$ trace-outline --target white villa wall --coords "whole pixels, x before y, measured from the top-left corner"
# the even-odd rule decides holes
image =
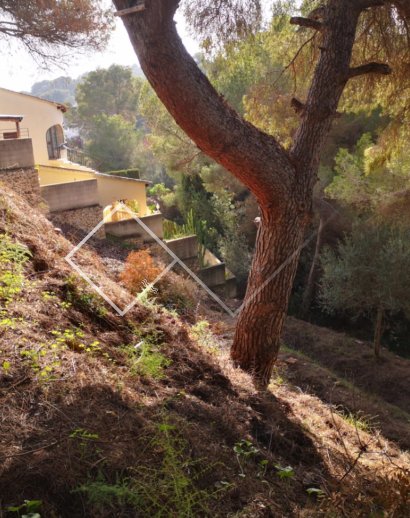
[[[9,115],[22,115],[23,119],[20,125],[23,130],[24,137],[24,128],[28,128],[29,132],[29,137],[32,139],[35,163],[46,165],[51,162],[48,157],[46,134],[48,129],[55,125],[63,125],[63,113],[58,107],[58,103],[53,103],[42,99],[1,88],[0,89],[0,114]],[[10,129],[14,128],[14,123],[0,121],[0,131],[6,129]],[[65,158],[65,151],[62,151],[62,158]]]

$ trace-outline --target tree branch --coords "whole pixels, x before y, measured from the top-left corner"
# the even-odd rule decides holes
[[[304,27],[311,28],[315,30],[320,31],[323,29],[323,23],[314,19],[310,18],[298,17],[292,17],[290,20],[290,24],[297,25]]]
[[[186,50],[177,32],[173,18],[179,1],[150,0],[145,2],[146,10],[122,18],[143,70],[148,80],[167,109],[181,128],[198,147],[202,151],[224,167],[253,192],[262,206],[279,205],[285,202],[292,187],[295,176],[295,168],[288,154],[276,140],[241,118],[215,89]],[[118,11],[129,7],[129,0],[113,0]]]
[[[349,79],[359,76],[367,74],[375,74],[388,75],[392,73],[392,70],[390,66],[386,64],[374,62],[372,62],[356,67],[350,68],[349,73]]]

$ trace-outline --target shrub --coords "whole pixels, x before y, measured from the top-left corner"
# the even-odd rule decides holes
[[[6,234],[2,234],[0,237],[0,299],[4,300],[6,304],[12,300],[17,295],[21,292],[24,281],[23,269],[25,263],[30,259],[31,254],[26,246],[14,241]]]
[[[200,291],[197,284],[192,279],[184,277],[173,272],[168,272],[158,283],[158,293],[157,297],[158,301],[170,310],[176,311],[179,315],[183,315],[189,319],[193,319],[200,301]]]
[[[140,292],[144,288],[155,280],[161,272],[163,270],[157,266],[156,266],[148,250],[142,250],[140,251],[135,251],[130,253],[127,258],[124,269],[120,275],[120,279],[131,292],[136,293]]]

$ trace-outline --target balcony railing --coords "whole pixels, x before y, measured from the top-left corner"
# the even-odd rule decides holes
[[[14,139],[23,138],[29,138],[29,129],[27,128],[20,128],[18,132],[15,126],[14,128],[0,129],[0,140]]]
[[[76,163],[83,166],[95,169],[98,169],[98,160],[90,156],[82,151],[78,149],[71,148],[64,146],[67,151],[67,159],[71,162]]]

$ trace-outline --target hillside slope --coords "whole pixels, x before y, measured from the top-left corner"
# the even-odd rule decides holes
[[[2,407],[0,437],[0,517],[37,512],[43,517],[168,517],[219,516],[254,517],[375,516],[406,517],[409,509],[409,456],[378,432],[360,427],[357,421],[343,417],[334,407],[277,376],[266,393],[257,392],[248,376],[233,368],[221,343],[205,322],[190,323],[151,300],[136,306],[123,319],[116,315],[70,269],[64,258],[73,246],[38,212],[34,211],[12,191],[0,190],[0,293],[2,308],[0,327],[0,403]],[[117,304],[126,304],[133,298],[108,276],[98,255],[90,249],[82,251],[77,259]]]

